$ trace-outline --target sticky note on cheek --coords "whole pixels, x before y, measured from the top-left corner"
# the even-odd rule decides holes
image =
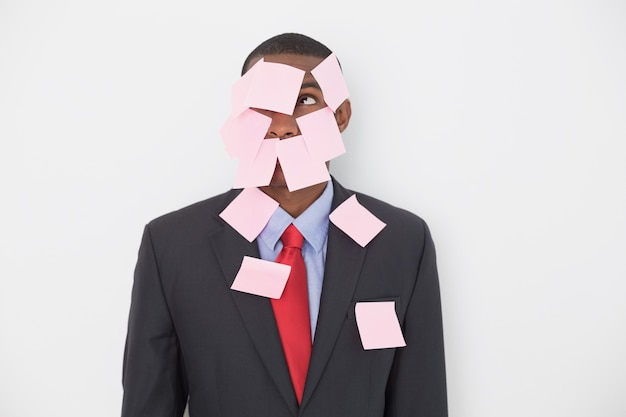
[[[383,301],[381,302],[358,302],[355,306],[355,313],[356,321],[363,347],[365,350],[404,347],[406,345],[395,309],[395,301]]]

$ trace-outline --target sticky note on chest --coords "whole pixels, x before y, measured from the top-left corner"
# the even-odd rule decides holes
[[[381,302],[357,302],[355,308],[355,313],[356,321],[364,350],[403,347],[406,345],[395,309],[395,301],[383,301]]]

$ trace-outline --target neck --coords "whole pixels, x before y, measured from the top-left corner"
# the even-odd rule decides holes
[[[272,186],[260,187],[261,191],[262,191],[279,203],[282,208],[293,217],[296,218],[301,214],[314,202],[318,199],[323,192],[328,182],[324,182],[318,184],[294,191],[290,192],[286,186]]]

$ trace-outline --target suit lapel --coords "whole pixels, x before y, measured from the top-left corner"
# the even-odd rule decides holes
[[[328,232],[327,257],[316,332],[301,408],[305,407],[319,381],[348,312],[365,257],[367,251],[330,222]],[[248,333],[258,353],[293,415],[298,415],[298,406],[284,356],[270,300],[266,298],[232,290],[231,294],[238,309]],[[238,271],[244,256],[260,257],[256,241],[250,243],[222,220],[218,217],[217,221],[223,226],[211,236],[211,242],[229,288]],[[353,194],[333,180],[334,194],[331,212]]]
[[[320,308],[312,354],[303,397],[302,406],[305,406],[314,391],[329,358],[336,340],[347,315],[365,257],[366,249],[360,246],[334,225],[329,223],[327,254],[323,286],[320,303]],[[331,212],[340,204],[352,195],[337,183],[333,181],[335,188]]]
[[[231,290],[231,294],[238,309],[250,337],[260,357],[293,414],[297,414],[297,403],[276,326],[270,300],[267,298]],[[256,241],[250,243],[229,226],[225,226],[211,236],[213,246],[229,288],[231,286],[245,256],[260,258]],[[218,221],[223,222],[220,218]]]

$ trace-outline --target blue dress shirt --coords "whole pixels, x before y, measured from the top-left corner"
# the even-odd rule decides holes
[[[305,238],[302,250],[306,268],[312,338],[314,338],[318,314],[323,281],[327,244],[330,211],[333,195],[333,188],[330,180],[321,196],[299,216],[295,219],[282,208],[278,207],[257,239],[260,255],[263,260],[274,261],[283,247],[280,237],[292,222]]]

